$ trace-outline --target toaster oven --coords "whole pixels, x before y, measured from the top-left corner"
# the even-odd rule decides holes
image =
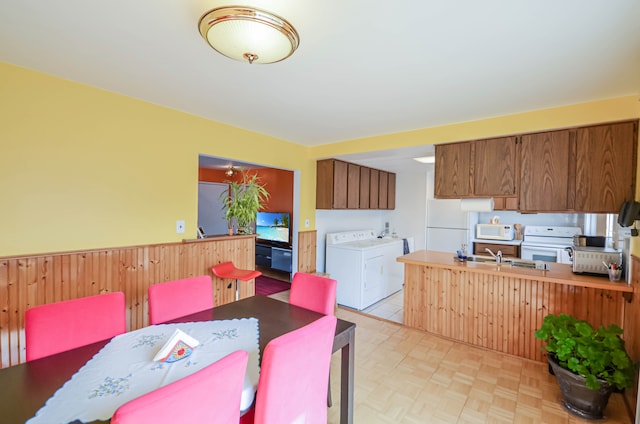
[[[589,247],[580,247],[572,247],[572,269],[574,273],[582,273],[601,274],[608,275],[608,268],[604,265],[614,263],[621,265],[622,259],[622,255],[620,251],[611,248]]]

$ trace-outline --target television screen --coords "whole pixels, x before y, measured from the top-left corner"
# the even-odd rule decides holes
[[[290,217],[288,213],[276,212],[258,212],[256,218],[256,233],[258,239],[281,243],[289,244],[290,224]]]

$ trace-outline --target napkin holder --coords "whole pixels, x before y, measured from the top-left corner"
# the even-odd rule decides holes
[[[197,340],[193,338],[179,329],[176,329],[174,333],[153,358],[153,361],[157,361],[170,363],[175,362],[190,356],[194,349],[196,347],[200,344]]]

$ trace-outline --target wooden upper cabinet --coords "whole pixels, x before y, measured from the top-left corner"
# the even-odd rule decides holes
[[[637,161],[638,120],[635,120],[498,138],[435,145],[435,162],[434,195],[438,198],[456,198],[493,197],[495,210],[516,210],[524,212],[562,212],[617,213],[623,201],[634,199]]]
[[[369,208],[372,209],[379,209],[379,171],[375,169],[370,169],[370,175]]]
[[[360,198],[359,207],[362,209],[368,209],[370,206],[370,168],[365,167],[361,167],[360,172]]]
[[[391,210],[395,209],[396,184],[396,174],[389,172],[388,175],[388,186],[387,205],[387,209]]]
[[[633,200],[635,192],[637,135],[637,121],[577,128],[575,170],[575,210],[594,213],[618,213],[622,203],[627,200]]]
[[[395,174],[350,163],[335,159],[317,160],[316,209],[395,209]]]
[[[347,196],[347,209],[358,209],[360,206],[360,166],[358,165],[349,163],[348,166]]]
[[[523,211],[566,211],[570,208],[569,195],[569,169],[571,154],[571,140],[572,130],[562,130],[540,133],[523,135],[521,139],[520,152],[521,161],[520,166],[520,200],[519,209]]]
[[[384,171],[379,171],[379,180],[378,193],[379,193],[378,200],[378,209],[387,209],[388,207],[387,203],[388,199],[388,173]]]
[[[347,205],[347,191],[348,163],[333,159],[317,161],[316,207],[318,209],[346,209]]]
[[[435,150],[434,181],[434,196],[437,198],[458,198],[470,196],[471,158],[471,142],[461,142],[436,145]]]
[[[519,158],[517,154],[517,137],[513,136],[501,138],[480,140],[473,142],[474,149],[473,168],[473,188],[472,193],[478,197],[509,196],[515,196],[517,191],[518,175],[517,173],[518,169]]]

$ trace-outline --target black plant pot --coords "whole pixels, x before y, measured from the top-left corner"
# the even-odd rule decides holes
[[[560,366],[554,357],[549,354],[548,359],[549,363],[556,377],[563,395],[563,402],[565,407],[571,412],[585,419],[602,419],[604,410],[606,407],[610,396],[613,391],[614,387],[605,382],[600,380],[601,387],[597,390],[592,390],[586,386],[585,378],[572,372]]]

